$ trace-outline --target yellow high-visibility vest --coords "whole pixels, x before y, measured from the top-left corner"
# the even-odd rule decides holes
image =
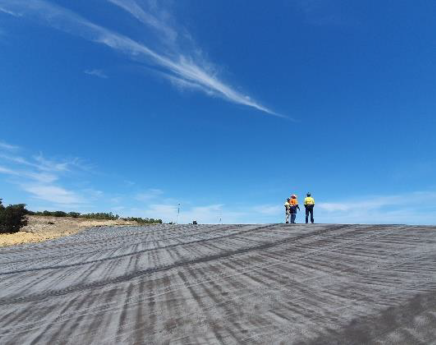
[[[314,198],[310,197],[306,197],[304,201],[304,205],[306,206],[307,205],[315,205],[315,201]]]

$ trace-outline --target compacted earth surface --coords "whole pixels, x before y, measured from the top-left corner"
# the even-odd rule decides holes
[[[0,344],[436,344],[436,227],[345,225],[272,225],[162,225],[143,227],[123,227],[93,228],[70,236],[44,242],[0,249]]]

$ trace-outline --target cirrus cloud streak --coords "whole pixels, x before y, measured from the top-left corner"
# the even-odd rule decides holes
[[[102,44],[114,50],[127,56],[133,60],[144,63],[155,68],[172,80],[177,80],[185,86],[200,90],[209,95],[213,95],[234,103],[253,108],[270,115],[283,118],[289,118],[268,108],[220,80],[210,65],[204,61],[200,61],[193,55],[185,55],[178,51],[171,53],[159,52],[131,38],[96,24],[70,10],[43,0],[0,0],[0,11],[11,13],[19,17],[27,17],[44,23],[49,26],[96,43]],[[160,31],[164,31],[167,37],[174,37],[174,31],[147,13],[133,0],[123,2],[115,0],[110,1],[116,5],[122,8],[142,22]]]

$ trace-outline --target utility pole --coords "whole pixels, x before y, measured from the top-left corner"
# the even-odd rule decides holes
[[[180,208],[180,203],[178,204],[177,215],[177,220],[176,224],[180,223],[179,222],[179,218]]]

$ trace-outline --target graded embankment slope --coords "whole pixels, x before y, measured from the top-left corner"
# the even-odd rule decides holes
[[[0,344],[366,344],[436,344],[436,227],[337,225],[276,225],[178,225],[93,229],[71,236],[39,244],[0,249]]]

